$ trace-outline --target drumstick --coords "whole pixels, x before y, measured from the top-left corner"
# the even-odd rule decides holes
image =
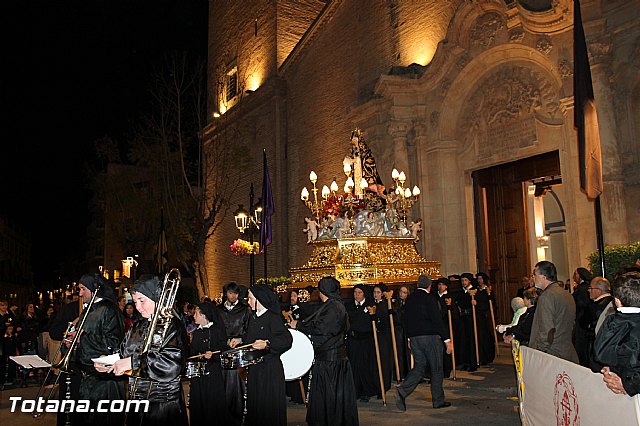
[[[220,350],[213,352],[209,352],[202,354],[192,356],[187,359],[189,359],[200,358],[206,356],[207,354],[214,355],[215,355],[222,352],[222,350]]]
[[[227,351],[224,352],[234,351],[232,350],[234,350],[246,348],[252,346],[255,342],[247,344],[239,346],[238,346]],[[269,344],[269,340],[266,340],[266,343]]]

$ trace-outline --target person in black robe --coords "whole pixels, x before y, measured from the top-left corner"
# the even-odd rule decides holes
[[[65,333],[70,322],[75,328],[84,302],[79,299],[70,302],[62,306],[51,325],[49,331],[51,339],[61,342],[66,338]],[[58,393],[60,401],[67,399],[75,400],[79,399],[79,391],[81,379],[81,375],[79,370],[75,365],[75,357],[70,362],[70,369],[65,373],[53,367],[52,374],[58,375],[59,391]],[[75,419],[75,415],[70,413],[57,413],[57,425],[61,426],[69,423],[76,424]],[[60,353],[58,360],[67,353],[68,349],[64,343],[60,343]]]
[[[396,345],[398,353],[398,361],[400,370],[401,380],[405,378],[407,373],[411,368],[411,355],[408,349],[408,342],[406,336],[406,332],[403,326],[403,318],[405,311],[406,300],[410,293],[409,286],[401,286],[396,291],[396,297],[393,304],[394,327],[396,340]]]
[[[480,272],[476,274],[478,289],[475,297],[476,303],[476,319],[478,334],[478,347],[480,359],[480,365],[486,365],[492,363],[495,357],[495,332],[492,324],[491,311],[491,304],[495,305],[495,296],[490,291],[489,287],[490,281],[486,273]]]
[[[93,358],[116,353],[124,337],[124,326],[123,317],[115,302],[115,290],[101,274],[84,274],[79,280],[80,298],[88,304],[97,290],[94,301],[86,315],[75,355],[76,359],[76,364],[81,374],[81,380],[79,390],[79,398],[89,400],[91,408],[95,409],[100,400],[125,400],[125,382],[120,378],[115,378],[110,374],[98,372],[94,366]],[[122,413],[109,413],[90,412],[78,417],[85,424],[101,425],[120,424],[123,420]],[[73,338],[74,331],[68,338]]]
[[[240,286],[234,282],[230,282],[224,287],[225,301],[217,307],[220,311],[224,323],[227,336],[227,346],[236,346],[242,341],[242,337],[246,334],[250,313],[250,309],[240,296],[241,290]],[[231,424],[240,425],[243,417],[244,403],[244,395],[246,391],[245,381],[239,374],[237,369],[230,370],[226,369],[222,371],[225,385],[226,399],[231,417]]]
[[[307,289],[292,289],[289,296],[289,303],[283,304],[281,308],[286,322],[288,326],[291,321],[301,321],[306,317],[307,309],[305,309],[309,302],[302,302],[300,295],[300,292],[307,292],[307,297],[309,293]],[[301,387],[298,380],[286,381],[286,394],[290,399],[291,402],[298,404],[304,404],[306,396],[302,394]],[[299,379],[302,380],[302,389],[308,389],[308,373]]]
[[[588,329],[590,321],[589,312],[589,306],[591,302],[589,294],[589,289],[590,283],[593,277],[587,269],[580,267],[574,272],[573,279],[577,284],[573,294],[574,301],[576,306],[576,320],[572,338],[574,346],[578,355],[580,365],[588,367],[590,358],[589,349]]]
[[[167,318],[168,324],[167,329],[161,323],[154,331],[153,343],[147,352],[143,352],[146,337],[157,307],[156,304],[162,292],[163,284],[158,277],[145,273],[136,280],[133,289],[133,300],[142,317],[129,331],[120,347],[119,353],[122,358],[110,366],[94,364],[95,369],[102,372],[113,372],[117,377],[130,372],[129,385],[129,399],[149,401],[148,413],[131,411],[126,414],[127,424],[133,426],[186,426],[188,422],[181,382],[181,375],[186,362],[189,342],[185,326],[175,309],[171,318]]]
[[[359,424],[355,386],[352,373],[351,364],[348,358],[345,343],[345,338],[349,325],[348,315],[344,306],[340,300],[340,284],[334,277],[324,277],[319,282],[318,288],[322,305],[313,315],[299,322],[295,321],[291,323],[292,327],[311,337],[314,349],[315,360],[311,373],[311,385],[306,419],[309,426],[350,426]]]
[[[453,337],[452,345],[455,350],[455,345],[459,343],[455,339],[460,333],[456,331],[456,327],[459,323],[459,310],[455,298],[448,290],[450,283],[448,278],[441,277],[437,281],[437,293],[440,311],[442,320],[449,332],[449,335]],[[453,369],[453,364],[452,355],[446,351],[446,346],[443,350],[443,372],[445,378],[449,378]],[[451,327],[449,327],[449,312],[451,312]]]
[[[226,350],[227,337],[220,311],[210,302],[202,302],[196,309],[194,319],[198,327],[193,333],[190,348],[190,356],[204,355],[192,361],[205,363],[205,374],[199,377],[193,377],[190,381],[190,398],[189,402],[190,424],[195,425],[203,425],[209,423],[213,418],[220,424],[226,425],[229,421],[228,408],[225,397],[225,390],[219,356],[211,353]]]
[[[380,357],[385,392],[391,388],[392,371],[395,369],[389,313],[388,304],[385,293],[389,291],[388,287],[384,284],[376,284],[373,289],[373,297],[376,308],[375,316],[376,318],[376,326],[378,334]],[[381,398],[380,389],[376,395]]]
[[[248,367],[246,402],[246,410],[245,425],[287,425],[287,415],[284,367],[279,356],[291,348],[293,341],[292,335],[284,325],[282,319],[277,295],[266,284],[259,284],[249,288],[249,305],[254,312],[250,318],[246,335],[243,341],[251,345],[253,349],[263,352],[264,360]]]
[[[367,289],[364,285],[358,284],[353,288],[354,300],[346,302],[346,308],[349,318],[349,329],[347,341],[348,356],[351,362],[354,381],[358,400],[362,402],[368,402],[371,397],[376,395],[380,392],[375,347],[373,335],[372,321],[375,317],[369,308],[373,303]]]
[[[477,362],[475,348],[475,336],[472,306],[477,303],[471,296],[469,291],[474,289],[474,285],[475,279],[471,273],[464,273],[460,275],[460,280],[463,290],[458,297],[458,305],[460,309],[461,324],[462,324],[459,348],[460,358],[458,362],[462,371],[466,370],[471,372],[476,371],[478,367]],[[459,353],[456,350],[456,355]]]

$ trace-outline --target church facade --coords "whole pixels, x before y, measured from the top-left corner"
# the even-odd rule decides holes
[[[498,293],[501,317],[507,317],[509,300],[537,260],[546,259],[558,264],[560,279],[566,279],[596,248],[594,206],[580,190],[577,141],[573,121],[573,0],[438,1],[382,0],[255,0],[248,2],[210,1],[208,70],[210,121],[202,133],[205,148],[225,144],[251,162],[235,179],[234,203],[247,203],[250,183],[259,197],[262,174],[261,150],[266,149],[276,205],[273,244],[266,250],[268,276],[286,275],[288,268],[305,264],[311,251],[303,230],[309,210],[300,199],[300,189],[311,186],[309,172],[317,173],[319,188],[336,178],[341,188],[345,181],[341,160],[348,154],[351,130],[362,128],[385,186],[391,185],[393,168],[406,172],[408,186],[421,188],[421,196],[410,212],[411,219],[423,218],[423,230],[417,249],[425,258],[440,261],[443,275],[482,270],[490,274]],[[598,114],[602,147],[604,190],[601,198],[605,244],[625,244],[640,240],[640,27],[640,0],[582,1],[582,10]],[[211,239],[206,251],[212,295],[231,279],[247,285],[247,258],[235,258],[227,248],[239,235],[230,216]],[[257,278],[263,277],[263,254],[255,258]]]

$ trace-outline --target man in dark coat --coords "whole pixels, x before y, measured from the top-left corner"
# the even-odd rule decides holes
[[[445,401],[443,386],[443,341],[447,348],[447,353],[451,353],[451,344],[448,332],[442,320],[436,296],[425,291],[431,286],[431,278],[426,275],[421,275],[418,280],[418,290],[408,297],[406,306],[405,319],[407,334],[414,357],[414,368],[408,373],[406,380],[396,387],[396,407],[401,411],[406,411],[405,399],[412,393],[420,382],[424,378],[427,371],[431,371],[431,386],[432,402],[434,409],[450,407],[450,403]]]
[[[596,327],[601,314],[609,304],[613,301],[613,297],[611,294],[611,286],[608,280],[603,277],[596,277],[591,280],[589,287],[589,295],[591,299],[588,309],[588,313],[587,336],[589,352],[589,367],[594,371],[600,371],[601,366],[594,361],[593,356],[593,346],[595,341],[596,331]]]
[[[492,363],[495,357],[495,331],[493,327],[491,313],[491,305],[495,305],[495,296],[490,292],[489,285],[490,284],[488,274],[479,271],[476,275],[478,290],[475,297],[476,303],[476,321],[478,333],[478,341],[480,361],[480,365],[486,365]]]
[[[250,314],[250,310],[240,297],[241,288],[236,282],[230,282],[224,288],[225,298],[225,302],[217,307],[220,311],[227,335],[227,344],[237,346],[246,332]],[[242,421],[244,406],[245,383],[238,373],[238,370],[223,370],[223,375],[226,393],[226,400],[229,405],[229,411],[232,418],[232,424],[240,425]]]
[[[311,426],[350,426],[359,424],[357,406],[357,401],[351,366],[345,346],[345,338],[349,325],[346,309],[340,300],[340,284],[334,277],[324,277],[319,282],[318,288],[322,305],[314,314],[300,322],[294,321],[291,326],[310,336],[314,346],[315,360],[311,374],[311,386],[306,421]]]
[[[371,397],[377,395],[380,391],[372,323],[375,319],[370,308],[373,303],[371,296],[367,294],[368,290],[364,285],[358,284],[353,288],[354,300],[348,301],[345,305],[349,318],[349,329],[347,341],[348,356],[351,362],[357,397],[362,402],[368,402]]]
[[[124,325],[123,316],[116,304],[115,290],[101,274],[85,274],[79,279],[80,298],[85,303],[89,303],[95,293],[97,294],[84,322],[76,353],[76,364],[81,374],[81,381],[79,391],[79,398],[91,401],[91,408],[96,408],[99,400],[123,400],[125,396],[125,386],[124,381],[109,374],[99,373],[94,367],[93,358],[116,353],[124,336]],[[100,413],[94,412],[80,417],[85,424],[97,425],[119,423],[123,420],[120,413]]]
[[[242,341],[251,344],[253,349],[263,352],[264,360],[248,367],[245,425],[286,425],[287,419],[285,380],[284,370],[280,356],[291,348],[293,341],[292,335],[283,324],[277,295],[268,287],[264,284],[259,284],[249,288],[249,304],[253,312],[249,322],[246,335]]]

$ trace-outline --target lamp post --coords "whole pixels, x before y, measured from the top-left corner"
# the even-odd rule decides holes
[[[260,217],[262,212],[261,201],[260,199],[254,206],[254,191],[253,184],[250,185],[249,201],[250,211],[245,210],[242,204],[239,205],[237,210],[234,213],[235,224],[240,233],[244,235],[247,233],[249,234],[249,241],[252,247],[255,239],[253,237],[255,231],[260,229]],[[255,282],[255,260],[253,251],[250,252],[250,275],[249,279],[251,287]]]

